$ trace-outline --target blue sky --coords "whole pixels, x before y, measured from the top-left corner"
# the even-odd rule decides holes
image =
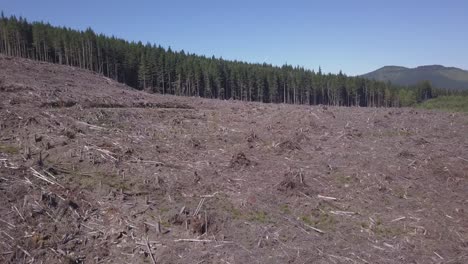
[[[371,0],[271,1],[225,1],[221,0],[157,1],[43,0],[0,0],[0,9],[6,14],[26,17],[30,21],[42,20],[56,25],[82,29],[92,27],[96,32],[131,40],[154,43],[177,50],[183,49],[188,52],[251,62],[265,62],[277,65],[287,63],[317,70],[320,65],[324,72],[337,72],[341,70],[348,75],[362,74],[386,65],[397,65],[409,67],[430,64],[440,64],[468,69],[468,1],[463,0],[387,1]]]

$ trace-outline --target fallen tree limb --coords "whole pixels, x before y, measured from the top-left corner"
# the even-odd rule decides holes
[[[146,239],[146,246],[148,250],[148,252],[150,256],[153,263],[154,264],[156,264],[156,262],[152,252],[150,246],[148,239]]]
[[[53,185],[57,185],[63,188],[65,188],[65,187],[58,183],[54,181],[49,179],[45,176],[40,173],[36,170],[34,168],[30,167],[30,169],[32,172],[33,176]]]
[[[304,224],[305,226],[321,234],[325,234],[325,232],[320,229],[314,227],[307,224]]]
[[[334,197],[326,196],[318,195],[317,197],[321,199],[329,200],[333,200],[334,201],[338,200],[338,199]]]

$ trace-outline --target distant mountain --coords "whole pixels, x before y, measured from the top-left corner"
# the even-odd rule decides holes
[[[429,65],[425,66],[421,66],[414,68],[408,68],[397,66],[386,66],[372,72],[362,75],[365,78],[381,81],[390,81],[395,84],[402,85],[412,85],[425,80],[430,81],[434,87],[460,90],[461,89],[468,90],[468,71],[453,67],[445,67],[441,65]]]

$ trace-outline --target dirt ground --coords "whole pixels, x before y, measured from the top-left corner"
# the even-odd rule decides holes
[[[409,109],[278,105],[156,95],[136,91],[102,76],[80,69],[0,56],[0,263],[421,263],[468,263],[468,115]]]

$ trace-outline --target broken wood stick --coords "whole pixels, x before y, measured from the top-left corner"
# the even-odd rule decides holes
[[[221,192],[217,191],[212,194],[206,195],[202,195],[199,197],[206,198],[210,198],[214,197],[219,193]]]
[[[156,263],[153,253],[152,253],[148,239],[147,237],[146,242],[146,246],[148,250],[148,252],[150,256],[153,263],[153,264],[157,264]]]
[[[338,199],[334,197],[326,196],[318,195],[317,197],[321,199],[329,200],[333,200],[334,201],[338,200]]]
[[[153,164],[162,166],[165,164],[162,162],[147,160],[130,160],[129,163],[140,163]]]
[[[30,167],[30,169],[32,172],[33,176],[35,176],[35,177],[47,182],[53,185],[57,185],[63,188],[65,188],[65,187],[58,183],[53,181],[53,180],[48,179],[48,178],[40,173],[36,170],[34,168]]]
[[[22,246],[17,245],[17,249],[18,248],[29,257],[31,257],[31,254],[21,247]]]
[[[320,229],[317,228],[309,225],[308,224],[304,224],[305,226],[321,234],[325,234],[325,232]]]
[[[173,241],[176,242],[212,242],[215,240],[208,240],[192,239],[177,239]]]
[[[198,214],[201,209],[201,206],[202,208],[204,202],[206,198],[203,197],[200,201],[193,215],[194,216],[198,215]]]
[[[158,222],[155,224],[153,224],[149,222],[144,222],[144,224],[148,225],[156,229],[157,232],[159,233],[163,232],[161,230],[161,226],[160,222]]]
[[[330,211],[331,214],[340,215],[346,216],[350,216],[356,214],[355,212],[349,211]]]
[[[390,222],[394,222],[406,219],[406,217],[400,217],[398,218],[394,219]]]
[[[212,242],[223,243],[227,244],[234,243],[233,241],[221,241],[211,240],[195,239],[177,239],[173,241],[176,242],[204,242],[208,243]]]
[[[80,121],[76,121],[76,123],[81,124],[87,126],[91,129],[101,130],[102,129],[106,129],[106,128],[94,125],[89,124],[85,122]]]
[[[13,228],[16,228],[16,226],[4,220],[0,219],[0,222],[2,222],[8,225]]]
[[[19,211],[17,207],[15,206],[13,206],[13,209],[16,211],[23,221],[25,221],[25,219]]]
[[[13,237],[4,231],[2,231],[0,232],[6,235],[6,236],[12,240],[15,240]]]

